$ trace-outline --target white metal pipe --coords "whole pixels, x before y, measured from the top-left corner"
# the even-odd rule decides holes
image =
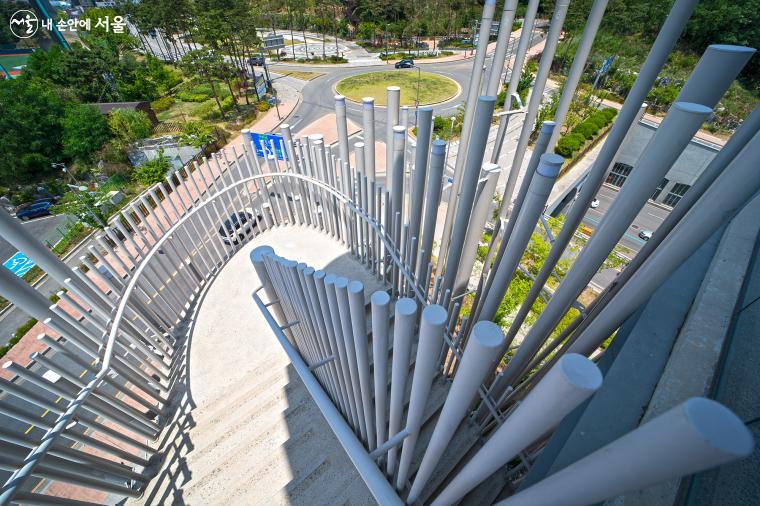
[[[404,184],[404,155],[406,140],[406,130],[402,125],[393,126],[392,151],[393,156],[391,172],[392,174],[392,186],[389,187],[391,191],[392,217],[399,213],[403,218]]]
[[[385,184],[385,188],[392,188],[393,146],[393,140],[394,136],[393,127],[399,124],[400,88],[397,86],[390,86],[386,88],[387,95],[386,114],[386,134],[385,138],[386,146],[386,158],[385,171],[386,175]]]
[[[565,81],[560,99],[554,116],[554,120],[558,126],[551,135],[548,145],[552,151],[555,147],[568,111],[583,73],[586,67],[586,63],[609,0],[594,0],[584,27],[583,33],[574,55],[572,64]],[[697,100],[696,103],[704,103]]]
[[[513,277],[545,205],[564,160],[562,156],[551,153],[546,153],[541,156],[541,160],[528,190],[523,208],[519,214],[513,217],[516,223],[512,234],[502,257],[496,259],[496,267],[492,274],[493,283],[490,290],[484,292],[482,306],[475,319],[491,321],[494,317]]]
[[[386,424],[387,420],[387,396],[388,392],[387,381],[388,341],[388,331],[390,316],[389,312],[390,306],[390,297],[387,292],[378,290],[371,295],[373,362],[375,403],[376,448],[380,448],[387,438]]]
[[[376,445],[375,418],[372,403],[373,392],[370,374],[365,311],[364,286],[360,281],[351,281],[347,288],[349,301],[351,321],[353,329],[353,336],[364,416],[367,434],[366,441],[370,451],[374,450]]]
[[[522,307],[530,307],[537,298],[584,216],[590,203],[604,179],[620,146],[639,112],[640,107],[653,84],[688,20],[698,0],[676,0],[656,39],[622,108],[602,148],[584,185],[586,189],[582,192],[566,217],[565,224],[553,244],[549,254],[536,278]]]
[[[348,365],[353,390],[361,440],[367,442],[367,433],[366,420],[363,409],[364,403],[363,404],[356,353],[356,349],[351,322],[351,317],[348,296],[348,280],[344,277],[338,277],[335,281],[334,286],[337,298],[343,337],[345,346]]]
[[[408,504],[414,504],[434,471],[461,421],[467,414],[470,406],[478,390],[498,358],[497,351],[503,347],[504,335],[499,326],[489,321],[482,321],[475,324],[463,354],[462,361],[440,414],[407,498]]]
[[[433,506],[441,506],[453,504],[489,476],[548,431],[552,430],[563,418],[595,392],[602,385],[602,375],[597,366],[585,357],[574,354],[569,354],[562,357],[558,362],[517,407],[485,444],[454,477],[432,503]]]
[[[443,336],[448,317],[447,311],[440,305],[429,305],[422,310],[417,352],[414,373],[406,422],[406,428],[409,432],[409,436],[405,439],[403,443],[396,482],[396,490],[404,490],[409,473],[414,451],[422,426],[425,407],[429,396],[438,362],[438,353],[443,343]]]
[[[541,103],[544,91],[566,14],[571,0],[557,0],[549,29],[530,96],[520,134],[513,158],[504,192],[502,198],[500,216],[508,217],[515,185],[520,172],[525,154]]]
[[[697,397],[691,398],[593,453],[521,492],[495,505],[500,506],[514,506],[544,504],[562,504],[568,506],[579,506],[601,502],[605,499],[642,489],[655,484],[695,473],[747,457],[751,454],[754,445],[753,436],[738,416],[724,406],[712,400]]]
[[[409,215],[409,221],[410,227],[409,231],[410,237],[420,237],[421,222],[423,210],[425,183],[432,131],[432,115],[433,111],[432,107],[427,106],[418,109],[417,126],[417,144],[415,150],[414,168],[412,173],[411,192]],[[416,264],[417,250],[412,250],[410,257],[410,265]]]
[[[438,210],[441,198],[441,193],[446,150],[446,142],[437,139],[432,142],[429,172],[425,194],[425,204],[422,237],[419,248],[425,252],[424,256],[423,265],[427,264],[432,255]]]
[[[335,106],[340,158],[345,163],[349,163],[349,151],[348,136],[346,112],[346,100],[344,96],[340,95],[335,95]]]
[[[482,96],[478,97],[473,126],[472,139],[470,143],[465,169],[461,176],[462,181],[459,194],[455,201],[453,199],[453,190],[449,200],[449,205],[455,202],[457,208],[454,221],[452,222],[450,239],[447,252],[443,244],[446,238],[446,232],[445,227],[439,258],[439,262],[445,257],[444,284],[444,289],[452,289],[461,257],[462,249],[469,223],[478,180],[482,164],[493,112],[496,100],[496,96]]]
[[[276,336],[285,350],[312,397],[332,429],[351,460],[379,504],[399,506],[403,503],[385,479],[375,463],[368,455],[340,414],[334,407],[325,393],[316,381],[301,358],[289,343],[282,332],[275,327],[274,331]],[[268,316],[270,327],[277,324],[271,318],[260,300],[255,300],[266,319]]]
[[[523,20],[522,30],[518,43],[510,75],[510,79],[507,90],[505,102],[502,108],[502,112],[509,112],[511,108],[512,97],[516,94],[526,56],[531,42],[536,15],[539,4],[539,0],[529,0]],[[498,159],[502,148],[511,115],[502,115],[497,129],[497,133],[490,159],[491,163],[498,163]]]
[[[499,24],[499,30],[491,67],[488,77],[487,84],[485,90],[485,95],[498,95],[502,72],[504,68],[505,60],[514,21],[518,0],[505,0],[501,17]]]
[[[410,358],[417,308],[416,302],[410,298],[401,298],[396,302],[395,311],[393,346],[391,387],[388,438],[399,432],[401,428],[405,390],[409,370]],[[386,473],[390,476],[395,474],[398,448],[392,448],[388,454]]]
[[[375,160],[375,139],[374,98],[370,97],[363,97],[362,113],[363,127],[364,149],[365,167],[367,176],[371,182],[374,182],[376,177]]]
[[[477,248],[483,234],[496,187],[501,169],[497,164],[485,163],[482,170],[485,180],[479,186],[463,246],[462,256],[452,291],[452,297],[456,299],[466,291],[475,261],[477,253]]]
[[[459,198],[461,186],[465,178],[465,164],[471,145],[470,136],[479,141],[478,137],[474,136],[472,132],[478,106],[483,69],[485,61],[490,32],[496,5],[496,0],[486,0],[484,4],[479,34],[479,41],[473,61],[472,74],[469,83],[462,124],[461,132],[454,169],[453,181],[448,202],[440,250],[439,259],[445,256],[444,253],[448,250],[450,235],[450,228],[459,204]]]

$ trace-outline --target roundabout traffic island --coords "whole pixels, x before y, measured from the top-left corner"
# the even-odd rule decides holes
[[[338,82],[336,86],[336,91],[350,100],[361,103],[363,97],[375,97],[375,105],[385,106],[387,101],[386,87],[391,86],[397,86],[401,89],[400,105],[414,106],[417,96],[419,79],[419,106],[444,102],[458,95],[460,88],[455,81],[447,77],[428,72],[419,72],[415,70],[394,70],[392,71],[376,71],[352,75]]]

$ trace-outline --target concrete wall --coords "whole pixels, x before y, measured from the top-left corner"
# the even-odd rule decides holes
[[[712,145],[699,140],[693,139],[675,163],[666,176],[669,182],[655,200],[661,204],[675,184],[679,183],[691,186],[714,157],[719,150],[719,146]],[[621,148],[615,161],[627,164],[635,167],[636,163],[657,129],[657,124],[647,120],[643,120],[634,126],[630,136]],[[631,174],[635,173],[635,169]]]

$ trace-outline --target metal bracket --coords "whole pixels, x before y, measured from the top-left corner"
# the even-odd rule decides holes
[[[300,323],[300,321],[298,320],[294,320],[296,321],[289,322],[279,328],[282,330],[284,330],[289,328]]]
[[[314,364],[309,366],[309,370],[313,372],[314,370],[327,364],[335,360],[335,355],[331,355],[331,356],[325,358]]]
[[[408,429],[409,428],[405,428],[387,440],[380,446],[369,454],[369,457],[374,460],[377,460],[384,455],[389,451],[400,444],[408,437],[410,433]]]

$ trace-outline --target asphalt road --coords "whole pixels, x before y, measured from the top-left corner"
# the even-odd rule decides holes
[[[281,70],[321,72],[327,75],[308,81],[301,91],[304,98],[288,120],[295,133],[323,116],[334,112],[335,85],[341,80],[352,75],[376,71],[390,70],[401,72],[416,72],[416,69],[394,69],[392,64],[381,66],[348,67],[338,66],[332,67],[324,65],[318,66],[311,66],[303,64],[289,64],[270,65],[270,72],[274,74]],[[465,100],[472,75],[473,58],[461,60],[439,63],[425,63],[424,59],[416,62],[424,72],[431,72],[450,78],[458,83],[461,89],[460,94],[445,102],[434,105],[434,115],[448,117],[456,113],[457,109]],[[385,142],[386,124],[385,107],[376,106],[375,119],[376,140]],[[347,101],[347,117],[357,125],[362,125],[361,104]],[[535,32],[531,47],[542,40],[541,32]],[[510,45],[508,52],[508,58],[515,49],[517,40],[514,40]],[[491,67],[492,54],[486,58],[486,66]],[[409,120],[413,125],[413,117]],[[483,81],[485,86],[485,75]]]
[[[61,237],[59,230],[64,231],[67,223],[76,219],[66,215],[52,215],[38,218],[28,221],[22,222],[25,229],[41,241],[54,245]],[[0,238],[0,263],[4,262],[16,253],[17,249],[2,238]]]
[[[668,210],[660,206],[647,202],[632,223],[619,242],[623,246],[632,250],[636,253],[640,250],[646,242],[637,236],[642,230],[655,231],[669,213]],[[604,184],[596,195],[601,205],[595,209],[589,208],[582,222],[592,228],[596,227],[608,210],[617,195],[618,191]]]

